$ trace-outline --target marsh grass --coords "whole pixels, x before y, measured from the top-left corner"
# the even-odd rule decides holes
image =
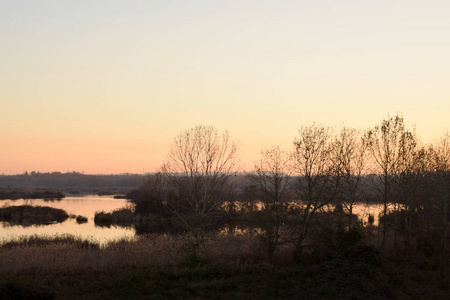
[[[183,255],[182,251],[183,241],[159,235],[149,236],[136,239],[122,239],[107,243],[101,247],[98,241],[83,239],[68,235],[63,236],[41,237],[33,236],[20,238],[3,244],[0,248],[0,274],[39,274],[62,273],[87,273],[139,268],[162,267],[170,265],[177,261]]]
[[[291,249],[281,247],[275,256],[279,260],[268,262],[260,239],[249,234],[223,234],[205,236],[206,255],[202,257],[193,255],[188,246],[190,239],[188,235],[162,235],[158,234],[116,240],[100,246],[97,241],[83,239],[68,235],[53,237],[21,237],[0,247],[0,295],[10,297],[5,299],[79,299],[83,298],[104,299],[300,299],[449,299],[450,293],[448,267],[444,269],[427,256],[391,259],[383,258],[375,248],[358,246],[350,252],[346,249],[333,248],[325,255],[312,253],[304,256],[304,261],[295,264],[287,254]]]
[[[117,270],[151,268],[161,268],[178,265],[188,262],[192,253],[189,247],[189,238],[187,234],[177,235],[169,235],[152,234],[133,238],[123,238],[100,245],[99,241],[92,239],[84,239],[70,235],[63,235],[47,237],[34,236],[22,237],[3,243],[0,248],[0,274],[38,274],[61,273],[87,273]],[[209,239],[206,244],[208,254],[201,258],[206,263],[218,263],[238,265],[252,265],[264,261],[264,257],[258,246],[258,240],[250,235],[219,235],[214,238]]]
[[[43,297],[39,299],[82,299],[172,299],[365,299],[393,299],[398,293],[398,286],[390,282],[378,266],[374,272],[367,272],[368,265],[363,261],[353,261],[341,256],[330,257],[321,264],[299,265],[289,265],[281,268],[267,263],[250,264],[225,264],[203,261],[199,261],[195,258],[181,255],[179,263],[162,267],[93,269],[81,273],[55,272],[46,273],[44,277],[39,273],[18,273],[0,277],[0,288],[20,295],[19,299],[31,291],[38,290]],[[113,251],[123,251],[128,242],[122,241],[113,245],[117,248]],[[1,278],[14,279],[9,281]]]
[[[91,240],[78,238],[72,235],[62,234],[63,235],[41,236],[36,235],[26,236],[21,236],[19,237],[0,244],[0,249],[26,248],[39,247],[47,247],[53,245],[64,245],[76,248],[83,249],[99,249],[100,247],[98,242],[92,239]]]

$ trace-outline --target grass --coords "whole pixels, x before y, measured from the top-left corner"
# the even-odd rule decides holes
[[[22,237],[15,240],[3,243],[0,247],[0,261],[5,263],[0,264],[0,275],[9,274],[59,274],[64,273],[79,274],[95,272],[105,272],[132,269],[155,268],[163,268],[178,264],[184,260],[193,251],[187,246],[190,242],[188,235],[171,236],[167,235],[154,234],[133,238],[125,238],[110,242],[100,247],[98,241],[82,239],[69,235],[46,237],[33,236],[29,237]],[[233,239],[228,236],[222,236],[208,240],[208,251],[204,261],[219,263],[250,264],[262,261],[262,257],[258,249],[258,241],[254,237],[241,235]]]
[[[0,275],[9,274],[79,274],[97,272],[105,272],[139,268],[162,267],[169,265],[178,260],[182,253],[181,248],[184,242],[171,238],[166,238],[162,236],[150,236],[137,239],[123,239],[112,242],[100,247],[98,242],[94,240],[86,240],[66,235],[54,237],[39,237],[21,238],[11,242],[5,243],[0,247],[0,270]]]
[[[2,299],[25,299],[27,295],[33,295],[35,299],[245,299],[252,299],[256,296],[264,297],[266,293],[266,283],[271,275],[270,269],[264,266],[252,268],[235,268],[212,265],[192,269],[184,267],[175,267],[163,270],[151,269],[94,274],[76,275],[41,276],[19,275],[14,278],[0,278],[0,291],[3,295]],[[7,293],[12,296],[6,298]]]
[[[13,291],[22,297],[33,290],[39,295],[33,299],[183,299],[395,299],[402,294],[401,287],[391,282],[390,277],[386,275],[386,267],[378,266],[371,272],[367,272],[368,266],[363,262],[348,261],[341,257],[331,257],[320,264],[294,265],[279,267],[263,263],[254,265],[222,264],[207,263],[193,266],[182,263],[160,268],[151,268],[102,271],[73,274],[48,274],[44,276],[35,276],[31,274],[19,274],[0,277],[0,290]]]
[[[384,256],[374,247],[361,245],[351,248],[306,253],[300,262],[294,263],[289,254],[291,249],[280,247],[274,255],[273,263],[269,264],[259,239],[249,234],[226,235],[222,234],[207,236],[206,249],[202,258],[191,253],[189,246],[189,235],[161,235],[146,235],[135,239],[120,239],[100,247],[96,240],[87,240],[68,235],[52,237],[36,237],[20,238],[0,246],[0,299],[450,299],[450,268],[447,255],[438,261],[434,258],[419,255],[411,256],[397,255],[393,257]]]
[[[71,235],[65,234],[60,235],[55,235],[50,237],[33,235],[31,236],[22,236],[18,238],[5,242],[0,245],[1,250],[8,249],[6,250],[21,248],[35,248],[33,247],[41,248],[48,247],[54,245],[64,245],[70,247],[81,249],[100,249],[99,245],[96,241],[92,240],[77,238]]]

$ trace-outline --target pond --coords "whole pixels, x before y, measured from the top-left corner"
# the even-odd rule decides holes
[[[0,232],[0,241],[5,241],[13,239],[20,236],[39,235],[43,235],[50,236],[58,234],[69,234],[85,238],[93,239],[103,244],[109,241],[124,237],[135,237],[135,230],[131,227],[126,228],[117,226],[103,227],[95,225],[94,220],[95,212],[104,210],[103,211],[109,212],[132,204],[125,199],[116,199],[112,196],[85,195],[76,197],[67,197],[61,200],[28,199],[8,200],[1,200],[0,206],[18,206],[22,205],[43,206],[48,206],[65,210],[70,215],[81,215],[88,219],[88,223],[78,224],[74,218],[70,218],[61,223],[46,225],[34,225],[25,227],[20,225],[11,225],[7,222],[0,222],[1,229]]]
[[[0,242],[10,240],[21,236],[40,235],[51,236],[59,234],[69,234],[84,238],[92,239],[102,244],[125,237],[132,238],[137,234],[134,226],[124,227],[112,225],[108,227],[95,225],[94,216],[97,211],[101,211],[110,212],[116,209],[134,205],[125,199],[116,199],[112,196],[84,195],[86,196],[70,196],[60,200],[29,199],[7,200],[1,200],[0,206],[18,206],[22,205],[43,206],[48,206],[65,210],[70,215],[80,215],[86,217],[88,221],[82,224],[78,224],[75,218],[70,218],[63,222],[54,224],[25,226],[19,225],[11,225],[7,222],[0,222]],[[374,216],[374,225],[377,227],[379,220],[378,214],[382,212],[383,204],[374,204],[356,203],[353,209],[354,213],[367,225],[369,215]]]

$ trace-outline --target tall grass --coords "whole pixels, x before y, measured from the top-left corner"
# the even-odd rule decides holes
[[[35,235],[27,236],[21,236],[3,243],[0,245],[0,249],[11,249],[27,247],[47,247],[53,245],[64,245],[69,246],[74,248],[85,249],[99,249],[100,247],[98,242],[92,239],[91,240],[78,238],[72,235],[66,234],[60,234],[62,235],[42,236]]]
[[[188,235],[180,235],[174,236],[153,234],[134,238],[125,238],[110,242],[100,247],[98,241],[82,239],[71,235],[64,235],[53,237],[40,237],[36,236],[24,237],[0,245],[0,274],[39,274],[58,273],[70,274],[99,272],[146,268],[161,268],[182,263],[191,252],[188,246]],[[207,245],[208,251],[204,259],[216,263],[222,263],[249,264],[260,261],[262,257],[256,239],[249,235],[219,235],[214,239],[209,240]]]

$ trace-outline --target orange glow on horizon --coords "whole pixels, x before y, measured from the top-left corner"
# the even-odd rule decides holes
[[[213,125],[220,131],[226,129],[241,146],[239,154],[243,169],[250,171],[262,150],[278,144],[284,150],[290,150],[298,129],[302,124],[314,122],[337,128],[343,124],[363,130],[377,124],[388,114],[402,113],[408,126],[417,125],[417,135],[427,144],[450,130],[450,91],[448,83],[450,76],[449,3],[444,1],[351,1],[345,4],[330,0],[289,2],[282,5],[277,1],[215,1],[207,4],[196,0],[187,2],[143,1],[136,5],[119,1],[110,1],[93,5],[89,1],[29,3],[5,0],[0,11],[4,25],[0,30],[3,40],[0,56],[0,174],[19,174],[25,171],[76,171],[94,174],[155,172],[163,164],[172,139],[180,132],[198,124]]]

